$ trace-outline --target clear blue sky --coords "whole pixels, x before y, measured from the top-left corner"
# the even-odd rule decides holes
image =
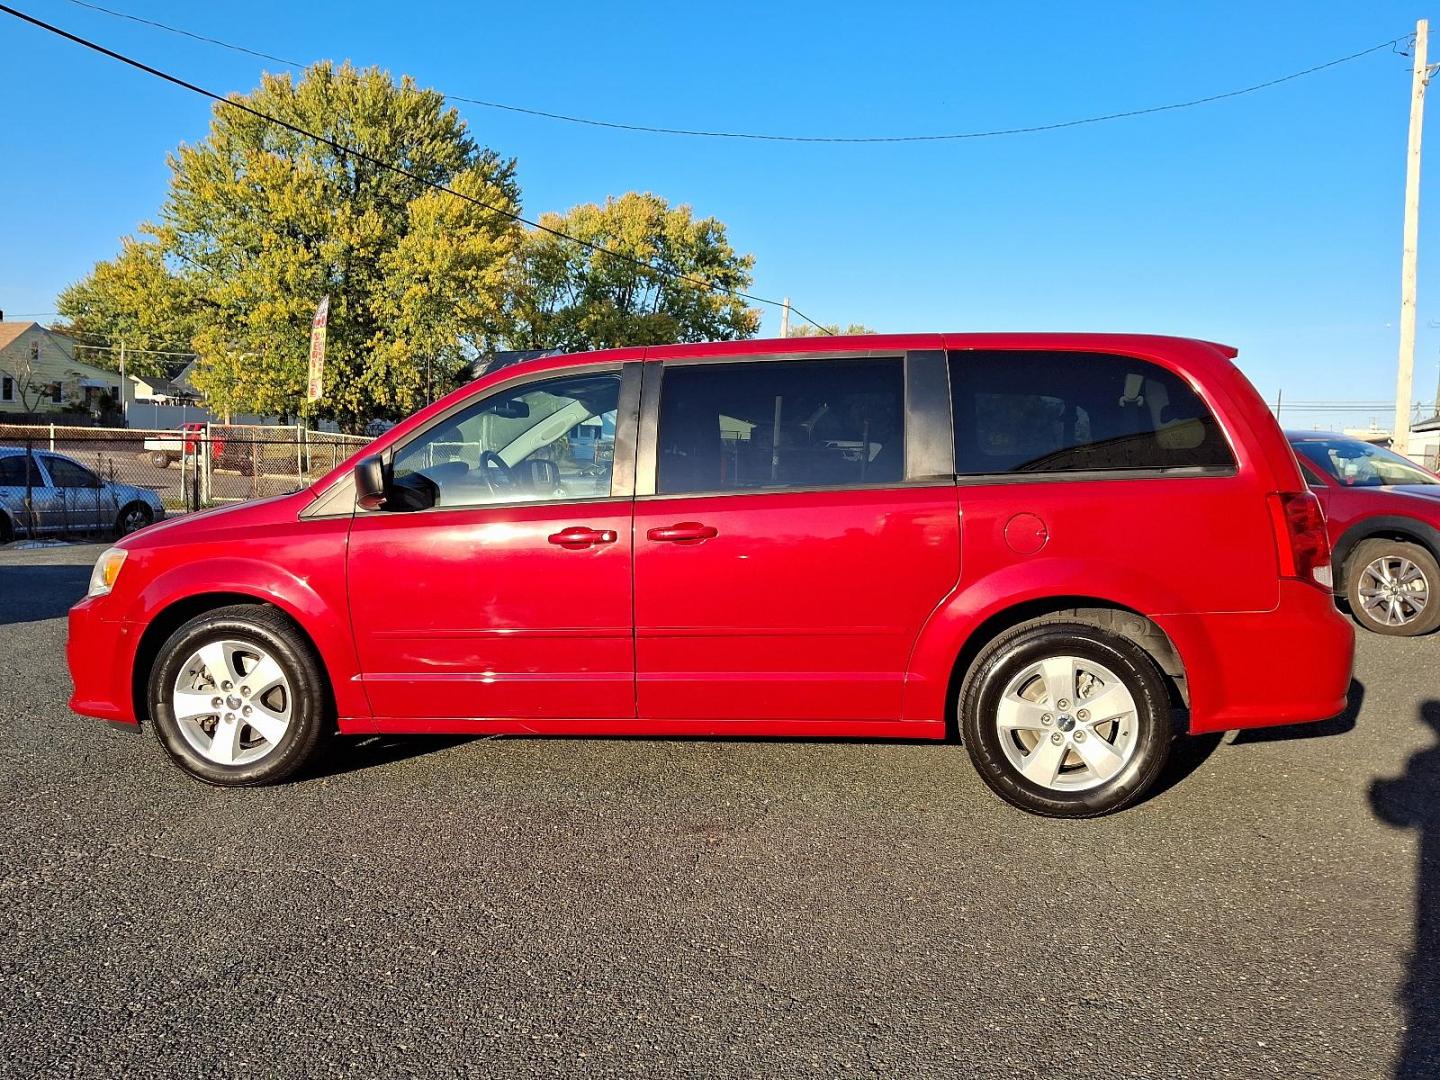
[[[881,330],[1127,330],[1204,336],[1239,346],[1241,364],[1267,398],[1393,400],[1404,158],[1409,90],[1408,61],[1385,51],[1294,82],[1215,105],[1051,133],[949,143],[890,146],[814,146],[701,140],[604,131],[462,105],[477,138],[518,161],[526,211],[533,215],[631,189],[651,190],[727,222],[735,246],[756,255],[756,292],[783,296],[820,321],[861,321]],[[562,112],[659,125],[823,134],[922,133],[1038,124],[1180,100],[1251,85],[1406,34],[1425,10],[1403,3],[1018,4],[528,3],[180,3],[175,0],[100,0],[110,6],[280,55],[374,63],[445,91]],[[0,175],[0,305],[8,318],[53,309],[56,292],[116,251],[119,238],[156,212],[166,189],[166,152],[206,132],[208,103],[0,15],[5,165]],[[9,0],[29,12],[223,92],[252,88],[263,63],[54,0]],[[1440,142],[1436,140],[1423,193],[1416,398],[1431,401],[1440,365]],[[1364,424],[1369,416],[1303,419]]]

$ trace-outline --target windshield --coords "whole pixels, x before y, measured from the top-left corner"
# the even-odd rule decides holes
[[[1293,444],[1297,451],[1343,485],[1354,487],[1370,487],[1404,485],[1435,485],[1440,483],[1435,476],[1394,452],[1356,439],[1336,438],[1325,440],[1300,440]]]

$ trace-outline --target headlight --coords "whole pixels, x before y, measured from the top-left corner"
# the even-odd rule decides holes
[[[127,556],[127,551],[119,548],[109,548],[101,554],[94,567],[87,592],[87,597],[103,596],[111,592]]]

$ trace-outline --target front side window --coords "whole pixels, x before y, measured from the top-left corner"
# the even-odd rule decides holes
[[[1433,475],[1395,452],[1356,439],[1336,437],[1332,439],[1304,439],[1294,444],[1296,450],[1308,460],[1345,486],[1372,487],[1403,485],[1435,485],[1440,483]]]
[[[956,470],[959,475],[1234,468],[1234,459],[1211,412],[1190,386],[1176,374],[1144,361],[1116,355],[1029,351],[957,351],[950,354]]]
[[[87,469],[65,458],[45,456],[45,464],[55,486],[61,488],[98,488],[100,484],[98,477]]]
[[[394,459],[392,509],[477,506],[500,502],[560,501],[610,496],[620,379],[619,373],[575,375],[532,383],[491,396],[437,424],[398,451]]]
[[[900,358],[766,361],[668,366],[663,377],[658,430],[656,491],[660,494],[674,494],[900,483],[904,478],[904,362]]]

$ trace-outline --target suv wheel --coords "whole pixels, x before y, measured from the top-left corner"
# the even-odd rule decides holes
[[[206,613],[180,626],[162,647],[150,675],[148,693],[157,737],[176,764],[194,776],[216,786],[250,786],[280,781],[307,760],[329,722],[324,678],[307,644],[284,616],[260,605],[238,605]]]
[[[1346,594],[1352,613],[1361,626],[1375,633],[1394,636],[1416,636],[1430,632],[1440,625],[1440,601],[1434,597],[1435,589],[1440,586],[1440,566],[1427,549],[1413,543],[1378,538],[1362,541],[1347,560],[1345,574]]]
[[[1169,755],[1175,729],[1169,698],[1162,676],[1150,656],[1128,638],[1083,623],[1059,622],[1022,626],[1000,637],[981,651],[961,691],[959,714],[963,741],[981,777],[1001,798],[1031,813],[1056,817],[1092,817],[1116,811],[1138,799],[1159,776]]]

